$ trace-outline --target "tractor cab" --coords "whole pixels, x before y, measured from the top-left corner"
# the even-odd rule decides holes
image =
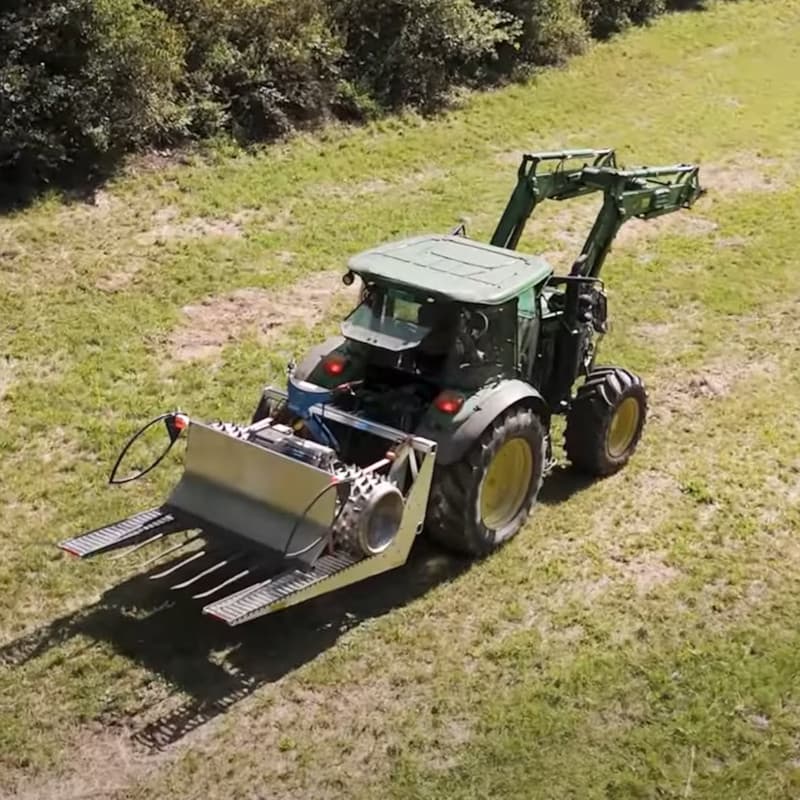
[[[479,387],[491,379],[515,375],[524,354],[520,350],[533,341],[529,331],[537,322],[536,308],[540,291],[552,272],[545,261],[458,236],[416,237],[392,243],[359,254],[349,261],[350,275],[358,275],[364,283],[360,305],[345,319],[341,329],[346,341],[367,347],[370,363],[392,364],[400,371],[433,380],[445,387]]]

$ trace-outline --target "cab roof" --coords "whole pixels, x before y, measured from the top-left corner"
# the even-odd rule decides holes
[[[493,305],[502,303],[518,295],[526,289],[543,281],[552,274],[552,269],[544,259],[489,245],[462,236],[440,235],[414,237],[381,245],[352,256],[348,265],[351,271],[366,279],[392,282],[451,299],[457,302]]]

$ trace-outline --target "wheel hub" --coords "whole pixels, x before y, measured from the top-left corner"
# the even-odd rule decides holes
[[[627,397],[620,403],[611,420],[607,440],[607,448],[610,456],[614,458],[620,457],[630,445],[635,438],[641,414],[639,404],[635,397]]]
[[[488,528],[494,530],[501,529],[515,518],[524,504],[533,475],[533,454],[527,441],[521,438],[514,438],[504,443],[496,453],[487,470],[479,490],[479,505],[482,522]]]

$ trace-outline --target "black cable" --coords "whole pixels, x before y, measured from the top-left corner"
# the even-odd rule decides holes
[[[111,471],[109,478],[109,483],[115,485],[122,485],[137,480],[147,474],[160,464],[169,452],[174,444],[178,437],[170,435],[170,440],[167,446],[160,456],[146,468],[124,479],[116,479],[115,477],[121,463],[131,446],[148,430],[154,425],[169,418],[177,416],[177,412],[168,412],[158,416],[149,422],[135,433],[127,442],[120,453]]]
[[[283,550],[282,559],[295,558],[306,553],[312,549],[325,539],[327,533],[318,537],[310,544],[300,550],[289,554],[288,549],[294,537],[301,522],[305,520],[309,512],[313,507],[330,489],[351,483],[360,477],[360,473],[351,477],[333,480],[315,495],[295,522],[290,533]],[[344,507],[344,502],[332,521],[331,529],[335,524]]]

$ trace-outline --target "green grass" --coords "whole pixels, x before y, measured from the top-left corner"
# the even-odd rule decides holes
[[[800,451],[794,432],[800,407],[795,306],[800,284],[794,256],[800,221],[797,143],[800,2],[715,4],[707,13],[677,15],[625,35],[524,86],[473,96],[462,109],[437,119],[395,118],[358,131],[337,129],[254,154],[224,150],[159,170],[134,170],[108,187],[98,206],[66,205],[55,197],[0,221],[0,387],[0,492],[5,550],[0,567],[0,637],[13,645],[0,669],[0,792],[32,796],[215,797],[791,798],[800,795],[798,610]],[[268,347],[246,330],[206,362],[176,362],[169,345],[185,306],[244,287],[282,292],[312,273],[340,268],[350,253],[388,237],[449,228],[463,214],[475,236],[487,236],[512,185],[516,155],[525,149],[614,145],[628,164],[700,160],[710,192],[687,217],[704,224],[652,225],[617,247],[606,269],[613,325],[603,356],[642,373],[652,394],[652,419],[641,450],[623,474],[588,487],[553,478],[528,528],[501,553],[471,568],[424,550],[407,568],[341,595],[227,632],[137,584],[127,562],[64,563],[52,542],[161,497],[177,473],[174,465],[144,484],[112,492],[103,479],[121,441],[139,422],[175,404],[203,417],[246,418],[264,380],[280,381],[285,361],[334,327],[340,302],[312,330],[287,329]],[[555,227],[581,221],[560,207],[545,209],[524,243],[530,249],[562,249]],[[182,736],[163,752],[144,751],[130,738],[172,718]]]

